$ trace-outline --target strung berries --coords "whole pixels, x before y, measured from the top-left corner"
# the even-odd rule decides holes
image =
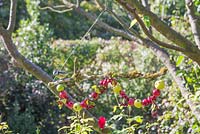
[[[67,99],[67,92],[65,91],[61,91],[59,94],[59,98],[62,99]]]
[[[97,100],[99,96],[98,93],[94,92],[91,92],[93,93],[89,96],[91,97],[95,100]]]
[[[96,106],[94,100],[97,100],[101,94],[105,93],[106,92],[108,88],[112,87],[114,93],[119,95],[123,100],[123,102],[118,104],[125,107],[130,106],[134,106],[137,108],[139,108],[153,104],[157,97],[160,96],[160,89],[163,89],[165,86],[165,84],[163,80],[156,81],[155,84],[155,88],[157,88],[152,91],[152,96],[149,96],[149,97],[142,100],[138,99],[129,98],[126,94],[125,92],[120,85],[115,79],[111,78],[105,78],[98,83],[101,84],[97,86],[97,85],[92,86],[93,91],[90,95],[89,98],[87,98],[80,102],[74,103],[68,99],[67,93],[64,89],[64,85],[61,84],[57,85],[57,87],[56,88],[59,93],[59,99],[58,104],[61,109],[64,104],[66,104],[64,105],[70,109],[73,109],[74,111],[79,112],[84,108],[85,109],[90,109]],[[106,121],[105,117],[101,116],[98,121],[98,124],[101,129],[104,129]],[[155,110],[151,113],[153,118],[157,117],[157,112],[154,108],[153,110]]]
[[[59,92],[63,91],[64,89],[64,85],[63,84],[59,84],[56,86],[56,90]]]
[[[75,103],[74,102],[73,109],[74,111],[79,112],[83,109],[82,108],[79,102]]]
[[[155,82],[155,88],[160,90],[164,88],[165,88],[165,82],[163,80],[159,80]]]
[[[147,106],[149,104],[147,99],[143,99],[142,101],[142,105],[145,106]]]
[[[99,116],[98,123],[99,128],[104,129],[106,121],[106,118],[102,116],[100,118]]]
[[[73,107],[74,103],[71,101],[67,101],[69,102],[66,102],[65,106],[69,108],[69,109],[73,109]]]
[[[157,97],[160,96],[160,90],[156,89],[154,89],[153,92],[153,96]]]
[[[113,87],[113,91],[115,94],[119,94],[122,89],[120,85],[121,84],[118,84]]]
[[[134,106],[137,108],[141,108],[142,106],[141,100],[140,99],[136,99],[134,102]]]
[[[132,98],[131,97],[128,101],[128,105],[130,106],[134,106],[134,99]]]

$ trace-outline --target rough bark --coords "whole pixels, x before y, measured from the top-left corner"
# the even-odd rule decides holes
[[[189,20],[191,27],[192,32],[194,36],[195,43],[196,43],[199,49],[200,49],[200,26],[198,24],[198,20],[197,16],[195,16],[194,6],[194,2],[191,0],[185,0],[186,5],[187,9],[187,13],[189,18]]]

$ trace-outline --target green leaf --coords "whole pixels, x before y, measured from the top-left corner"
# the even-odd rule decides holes
[[[132,123],[132,121],[136,120],[133,118],[128,118],[127,121],[128,124]]]
[[[143,19],[144,22],[147,27],[149,28],[151,25],[150,21],[149,16],[144,16]]]
[[[176,66],[178,66],[183,62],[184,58],[185,57],[181,55],[181,56],[178,57],[176,62]]]
[[[137,22],[137,20],[135,19],[133,19],[130,24],[129,29],[133,27]]]
[[[118,106],[115,105],[113,108],[113,113],[115,113],[117,109]]]
[[[143,122],[143,117],[141,116],[135,116],[134,119],[136,122],[141,123]]]
[[[71,128],[69,126],[65,126],[60,128],[59,127],[58,132],[64,129],[66,129]]]

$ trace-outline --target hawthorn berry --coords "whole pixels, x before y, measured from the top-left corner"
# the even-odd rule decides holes
[[[160,90],[164,88],[165,88],[165,82],[163,80],[159,80],[155,82],[155,88]]]
[[[98,93],[94,92],[92,92],[90,96],[91,97],[95,100],[97,100],[99,96]]]
[[[88,99],[84,99],[86,100],[83,100],[80,104],[82,108],[87,108],[88,106]]]
[[[156,89],[154,89],[153,92],[153,96],[157,97],[160,96],[160,90]]]
[[[151,96],[147,98],[148,104],[152,104],[153,102],[153,100]]]
[[[131,106],[135,105],[134,104],[134,99],[132,98],[131,97],[128,101],[128,105]]]
[[[142,106],[141,100],[140,99],[136,99],[134,102],[134,106],[137,108],[141,108]]]
[[[106,118],[102,116],[100,116],[98,120],[98,124],[99,128],[104,129],[106,121]]]
[[[72,109],[74,104],[72,101],[69,101],[64,105],[70,109]]]
[[[63,90],[63,92],[62,90],[59,94],[59,98],[62,99],[67,99],[67,92]]]
[[[118,84],[113,87],[113,91],[115,94],[119,94],[122,89],[120,85]]]
[[[82,108],[79,102],[75,102],[77,103],[74,103],[73,108],[74,111],[79,112],[83,109]]]
[[[156,100],[156,96],[150,96],[151,100],[154,101]]]
[[[142,101],[142,105],[145,106],[147,106],[149,104],[147,99],[143,99]]]
[[[56,90],[59,92],[63,91],[64,89],[64,85],[63,84],[59,84],[56,86]]]
[[[120,93],[121,98],[122,97],[126,96],[126,95],[125,91],[121,90]]]

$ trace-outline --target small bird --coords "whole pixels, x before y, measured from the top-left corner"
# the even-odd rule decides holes
[[[53,76],[57,78],[62,79],[66,78],[67,74],[65,71],[58,70],[54,70],[53,72]]]

